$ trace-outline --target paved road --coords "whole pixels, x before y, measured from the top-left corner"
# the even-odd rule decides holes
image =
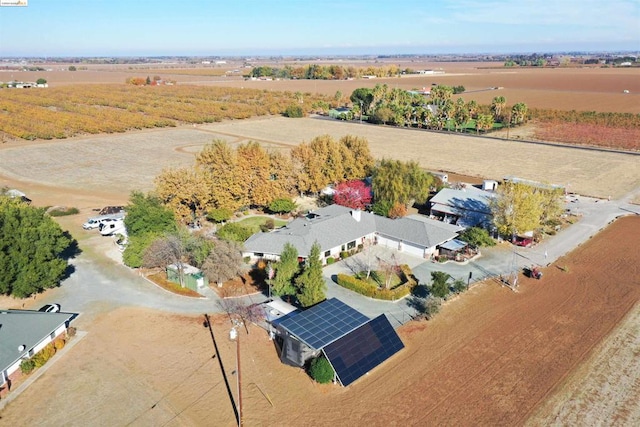
[[[77,259],[71,260],[75,270],[61,286],[37,301],[37,305],[53,302],[59,302],[65,311],[82,313],[76,321],[78,326],[83,327],[97,315],[124,306],[134,306],[151,308],[172,313],[196,314],[217,312],[221,311],[217,294],[207,288],[205,298],[199,299],[177,296],[161,289],[147,281],[128,268],[108,260],[97,260],[82,253]],[[465,265],[452,263],[440,264],[402,254],[396,254],[399,262],[409,264],[421,283],[429,283],[431,271],[446,271],[455,278],[467,279],[470,271],[475,281],[502,274],[506,276],[515,269],[532,264],[547,265],[586,241],[618,216],[630,214],[640,214],[640,206],[631,204],[632,197],[640,193],[640,188],[616,201],[599,200],[577,196],[567,200],[567,207],[582,216],[578,222],[532,248],[497,247],[484,249],[481,257]],[[384,312],[395,326],[406,322],[416,313],[407,299],[395,302],[379,301],[363,297],[336,285],[331,276],[349,269],[344,261],[324,268],[324,272],[328,288],[327,297],[337,297],[372,318]],[[247,303],[266,301],[266,295],[254,295],[246,298]]]

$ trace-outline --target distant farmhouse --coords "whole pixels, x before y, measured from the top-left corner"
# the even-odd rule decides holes
[[[353,250],[366,243],[375,243],[423,258],[428,258],[437,254],[439,246],[457,237],[464,228],[417,215],[395,219],[391,219],[370,213],[334,204],[311,212],[305,217],[296,219],[284,227],[268,233],[258,233],[251,236],[244,244],[245,250],[242,256],[249,257],[253,260],[261,259],[278,260],[286,242],[297,248],[300,258],[307,258],[315,241],[320,245],[322,262],[326,263],[327,258],[340,258],[340,252]]]

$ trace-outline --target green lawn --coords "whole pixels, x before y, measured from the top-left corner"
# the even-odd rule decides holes
[[[235,223],[245,228],[250,229],[254,233],[260,232],[260,226],[266,223],[266,221],[271,217],[265,216],[255,216],[253,217],[249,217],[236,222]],[[274,219],[275,228],[279,228],[285,226],[287,223],[287,221],[276,219]]]

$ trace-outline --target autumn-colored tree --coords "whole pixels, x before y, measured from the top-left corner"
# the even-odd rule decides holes
[[[243,185],[243,178],[238,163],[238,159],[236,153],[225,140],[215,140],[213,143],[206,145],[203,149],[196,157],[196,166],[203,174],[209,188],[211,199],[211,207],[216,208],[224,208],[235,211],[246,202],[246,192]]]
[[[376,161],[371,154],[368,141],[366,138],[349,135],[346,135],[340,139],[342,151],[342,159],[344,171],[344,179],[349,180],[366,178],[370,173]]]
[[[396,219],[394,218],[399,218],[403,217],[407,215],[407,209],[406,205],[398,202],[396,202],[389,210],[388,214],[389,218]]]
[[[244,188],[245,192],[244,196],[243,205],[253,205],[266,206],[272,201],[274,197],[270,183],[271,177],[271,168],[269,155],[258,142],[252,141],[245,144],[240,145],[237,150],[237,159],[238,171],[244,183]]]
[[[291,196],[295,189],[295,178],[292,160],[290,156],[286,156],[280,152],[276,151],[270,151],[269,155],[270,179],[269,180],[270,190],[272,194],[271,201],[283,198],[287,198]]]
[[[371,187],[367,186],[362,180],[353,180],[340,183],[335,187],[334,203],[354,209],[364,209],[367,205],[371,203]]]
[[[312,147],[310,143],[304,142],[291,149],[291,156],[294,166],[294,171],[298,189],[301,193],[306,192],[316,193],[328,185],[331,181],[324,173],[327,153],[318,151],[323,145],[317,143]]]
[[[498,187],[496,198],[492,199],[491,206],[494,221],[499,233],[505,236],[510,236],[535,230],[540,227],[541,219],[543,212],[543,206],[541,194],[533,186],[522,183],[508,182]]]
[[[156,193],[165,205],[172,209],[177,219],[183,222],[189,222],[204,214],[211,202],[210,187],[202,174],[192,168],[169,168],[164,170],[154,179]]]

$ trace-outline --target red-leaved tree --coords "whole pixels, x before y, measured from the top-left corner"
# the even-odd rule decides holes
[[[343,182],[337,185],[335,190],[334,199],[335,203],[344,206],[355,209],[364,209],[371,201],[371,187],[367,186],[362,180],[354,180]]]

